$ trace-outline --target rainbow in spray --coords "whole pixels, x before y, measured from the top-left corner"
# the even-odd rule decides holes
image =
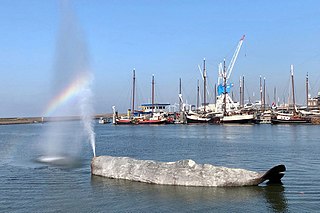
[[[69,101],[75,97],[77,97],[83,90],[83,89],[87,87],[91,80],[89,75],[84,72],[79,75],[63,90],[53,99],[51,100],[43,114],[46,116],[50,116]]]

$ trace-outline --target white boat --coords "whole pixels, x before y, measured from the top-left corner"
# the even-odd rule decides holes
[[[292,89],[293,108],[293,113],[287,114],[283,114],[277,113],[271,120],[272,124],[296,124],[307,123],[311,123],[311,118],[305,115],[303,115],[297,110],[295,100],[294,80],[293,67],[293,65],[291,65],[290,68],[291,73]]]
[[[262,112],[262,113],[257,115],[254,121],[255,123],[260,124],[271,124],[271,121],[272,115],[271,111],[264,111],[266,112]]]
[[[187,123],[210,123],[212,119],[212,118],[199,115],[200,114],[192,114],[190,115],[186,115],[187,121]]]
[[[208,113],[201,112],[197,113],[192,111],[189,111],[186,115],[187,123],[216,123],[216,124],[220,123],[220,118],[221,120],[222,114],[220,113],[216,113],[212,112]]]
[[[104,124],[111,123],[108,118],[104,117],[100,117],[99,120],[99,124]]]
[[[254,115],[252,114],[236,114],[234,115],[227,115],[222,117],[221,120],[222,123],[252,123],[254,119]]]
[[[220,62],[219,69],[218,86],[217,90],[218,94],[216,101],[216,112],[220,112],[224,115],[221,119],[221,123],[249,123],[253,122],[254,118],[254,114],[245,114],[241,113],[239,103],[234,102],[230,96],[231,89],[233,85],[229,81],[232,71],[234,65],[241,47],[244,39],[244,35],[240,40],[237,47],[235,52],[227,69],[226,67],[226,63],[224,59],[223,66]]]
[[[119,117],[118,114],[115,109],[115,106],[111,107],[113,108],[113,124],[117,125],[121,125],[123,124],[127,125],[136,124],[156,124],[173,123],[173,119],[172,121],[171,118],[168,118],[168,114],[166,112],[166,108],[171,104],[158,104],[154,102],[154,74],[152,77],[152,103],[150,104],[143,104],[140,106],[141,110],[135,110],[135,104],[134,106],[135,96],[135,70],[133,70],[133,82],[132,105],[132,109],[128,109],[127,115],[125,116]]]
[[[304,110],[299,110],[299,111],[302,115],[311,116],[316,115],[314,116],[319,116],[320,114],[319,110],[312,110],[308,111]]]
[[[307,117],[303,117],[299,115],[288,116],[282,115],[278,115],[271,119],[272,124],[296,124],[311,123],[311,118]]]

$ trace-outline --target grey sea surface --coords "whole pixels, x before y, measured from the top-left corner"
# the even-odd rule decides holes
[[[234,168],[241,168],[259,172],[263,172],[275,165],[282,164],[286,165],[287,171],[283,179],[283,185],[269,185],[263,184],[252,187],[193,187],[158,185],[105,178],[91,175],[90,170],[90,164],[92,157],[92,151],[89,142],[83,141],[79,150],[76,164],[65,166],[43,163],[36,160],[43,155],[42,148],[45,130],[51,125],[59,125],[58,123],[0,126],[0,212],[318,212],[320,205],[320,139],[319,132],[320,126],[314,125],[200,125],[120,126],[95,124],[97,155],[126,156],[139,159],[162,161],[176,161],[184,159],[191,159],[198,163],[206,163]],[[71,128],[65,129],[63,134],[66,139],[73,133],[72,129],[81,128],[79,122],[72,122]],[[66,140],[62,147],[66,150],[76,148]]]

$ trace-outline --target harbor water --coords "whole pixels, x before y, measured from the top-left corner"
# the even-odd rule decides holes
[[[288,170],[282,180],[284,185],[269,185],[263,184],[252,187],[191,187],[158,185],[92,176],[90,172],[90,162],[93,155],[89,141],[81,144],[80,155],[77,164],[68,167],[43,163],[36,161],[41,155],[41,146],[45,129],[50,125],[59,125],[59,123],[45,123],[41,124],[15,125],[0,126],[0,212],[317,212],[320,206],[320,185],[319,181],[320,171],[320,142],[319,132],[320,126],[314,125],[200,125],[120,126],[95,124],[96,144],[96,155],[126,156],[135,158],[162,161],[175,161],[185,159],[191,159],[199,163],[207,163],[215,165],[263,172],[278,164],[284,164]],[[78,122],[72,122],[72,128],[82,128]],[[63,134],[67,136],[74,133],[67,128]],[[64,146],[65,150],[74,148],[66,142]]]

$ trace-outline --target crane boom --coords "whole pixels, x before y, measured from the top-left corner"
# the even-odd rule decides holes
[[[223,77],[223,73],[222,75],[223,71],[222,63],[219,63],[218,68],[218,85],[220,85],[220,79],[224,78]]]
[[[244,41],[245,35],[243,35],[239,42],[235,51],[232,58],[227,70],[228,75],[227,76],[227,80],[229,79],[233,69],[235,63],[241,48],[243,41]]]

